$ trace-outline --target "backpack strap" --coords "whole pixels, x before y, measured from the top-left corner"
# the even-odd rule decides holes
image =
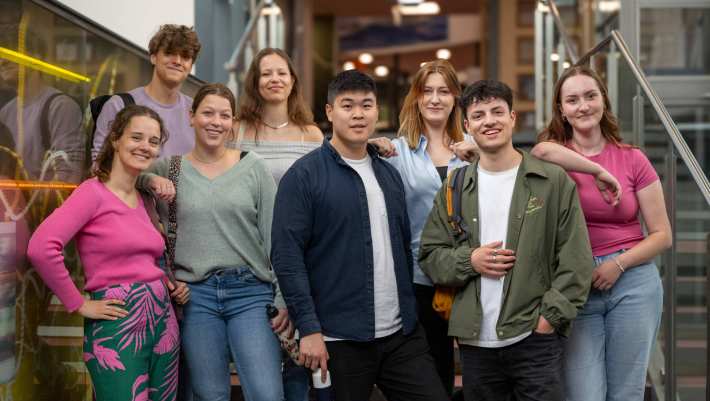
[[[50,119],[50,108],[52,103],[54,99],[64,94],[62,93],[52,93],[47,99],[43,105],[41,113],[40,127],[40,131],[42,138],[43,153],[51,149],[51,142]]]
[[[151,222],[156,229],[162,236],[166,244],[168,243],[163,224],[161,223],[157,209],[157,205],[155,197],[151,194],[145,191],[139,190],[139,193],[143,201],[144,206]],[[175,283],[174,270],[169,263],[166,267],[166,271],[168,278],[171,282]],[[167,264],[167,256],[165,259]],[[167,254],[167,247],[166,252]]]
[[[446,203],[447,209],[448,221],[454,232],[455,238],[458,242],[467,239],[469,234],[468,226],[465,222],[462,216],[462,210],[463,190],[466,167],[454,169],[449,175],[447,181]]]
[[[135,101],[131,94],[127,93],[119,93],[115,94],[118,95],[122,100],[124,104],[124,108],[127,106],[135,104]]]
[[[168,178],[171,180],[175,188],[176,195],[168,205],[168,223],[166,247],[166,262],[170,270],[174,269],[175,253],[175,248],[177,236],[177,198],[179,179],[181,168],[181,162],[182,156],[178,155],[175,155],[170,158]]]

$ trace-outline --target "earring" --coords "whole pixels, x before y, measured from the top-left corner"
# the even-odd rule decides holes
[[[562,118],[564,122],[565,121],[566,123],[567,119],[566,115],[562,114]]]

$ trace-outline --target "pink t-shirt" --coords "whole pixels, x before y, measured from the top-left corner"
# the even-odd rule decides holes
[[[612,144],[607,144],[600,154],[586,158],[599,164],[609,171],[620,182],[622,189],[622,196],[620,201],[615,207],[605,202],[596,186],[594,177],[588,174],[572,172],[568,173],[576,183],[581,204],[587,224],[593,255],[598,256],[606,255],[622,249],[629,249],[641,241],[644,237],[639,218],[639,206],[636,193],[659,179],[658,175],[645,155],[640,149],[628,147],[618,147]]]
[[[63,248],[71,239],[75,240],[86,278],[85,290],[94,291],[111,285],[153,281],[161,278],[165,275],[156,262],[163,252],[164,242],[162,237],[152,224],[140,196],[138,207],[132,209],[94,177],[85,181],[67,198],[63,204],[44,220],[34,233],[28,245],[28,256],[41,277],[69,311],[76,311],[85,300],[72,280],[64,263]]]

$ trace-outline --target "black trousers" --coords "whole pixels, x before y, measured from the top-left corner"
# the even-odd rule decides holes
[[[328,364],[334,390],[336,401],[368,401],[375,383],[389,401],[443,401],[448,400],[435,368],[433,360],[429,352],[423,329],[419,326],[412,334],[405,336],[400,331],[392,335],[367,342],[343,341],[334,341],[326,343],[330,358]]]
[[[463,368],[463,382],[464,400],[469,401],[564,401],[564,394],[562,376],[562,339],[557,333],[541,334],[533,332],[530,336],[515,344],[500,348],[486,348],[459,344]]]
[[[448,321],[442,318],[432,307],[432,301],[434,296],[435,288],[430,286],[414,284],[415,295],[418,308],[418,315],[419,321],[424,329],[429,346],[438,374],[448,395],[452,395],[455,374],[454,369],[454,347],[453,338],[448,336]]]

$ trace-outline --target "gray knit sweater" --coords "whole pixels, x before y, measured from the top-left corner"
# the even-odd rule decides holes
[[[253,152],[249,152],[243,159],[221,175],[213,179],[202,176],[183,155],[177,193],[177,239],[175,253],[176,279],[192,283],[205,280],[214,270],[248,265],[259,280],[273,283],[276,291],[275,301],[276,307],[286,307],[269,261],[272,217],[276,188],[273,178],[262,158]],[[167,177],[169,169],[169,157],[155,162],[146,173],[139,177],[138,188],[147,188],[152,174]]]

